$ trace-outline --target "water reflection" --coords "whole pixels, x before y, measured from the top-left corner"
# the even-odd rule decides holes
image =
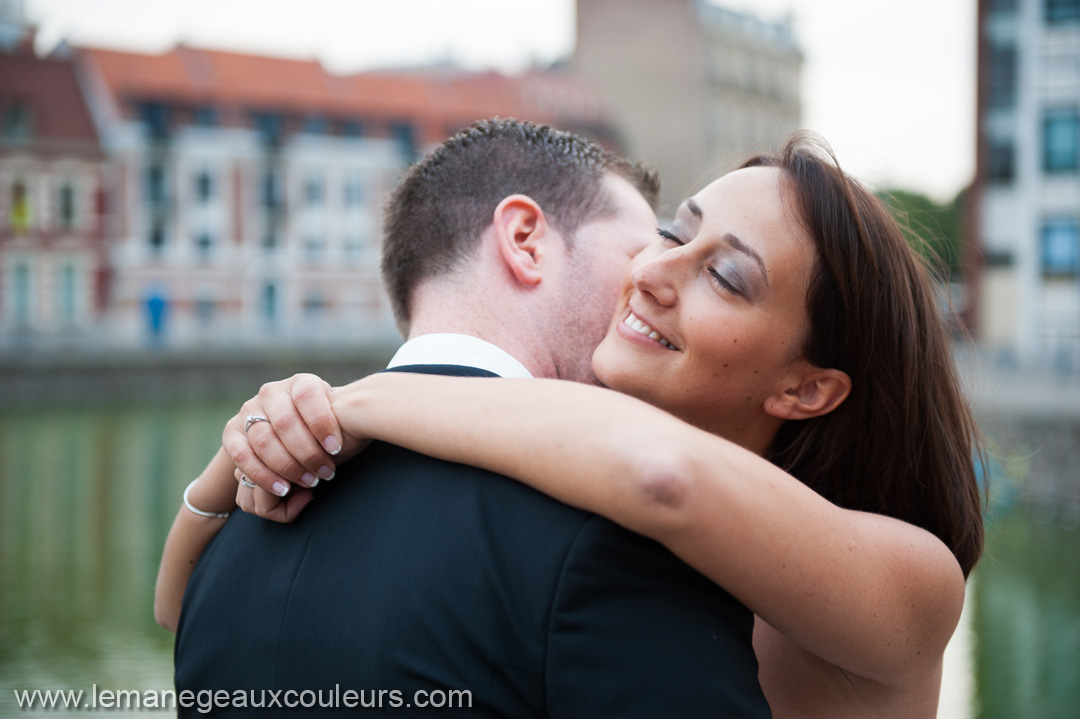
[[[13,689],[90,689],[92,684],[115,689],[159,689],[171,687],[171,634],[157,627],[152,615],[152,593],[160,550],[184,485],[201,469],[220,441],[220,428],[240,401],[184,406],[45,410],[0,415],[0,615],[0,715],[14,714]]]
[[[221,427],[243,398],[188,405],[43,410],[0,415],[0,716],[16,714],[12,689],[90,689],[92,684],[111,689],[162,689],[172,686],[172,635],[156,626],[152,616],[153,584],[161,547],[184,488],[218,446]],[[1080,696],[1080,531],[1057,521],[1039,521],[1019,503],[990,522],[986,557],[977,571],[969,596],[971,660],[957,663],[975,675],[956,678],[944,689],[943,718],[955,707],[971,705],[981,719],[1074,717]],[[977,694],[970,703],[962,696],[970,686]]]
[[[975,646],[975,664],[978,680],[980,719],[1014,719],[1018,717],[1038,717],[1042,719],[1075,719],[1080,703],[1080,534],[1073,525],[1064,525],[1058,521],[1033,521],[1034,514],[1017,512],[995,519],[989,529],[988,553],[978,571],[973,607],[978,636]]]

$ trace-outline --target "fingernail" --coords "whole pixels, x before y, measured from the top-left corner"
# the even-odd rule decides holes
[[[323,440],[323,444],[326,450],[332,455],[338,454],[341,450],[341,446],[338,441],[334,436],[328,436]]]
[[[328,480],[332,479],[335,475],[335,472],[329,467],[324,465],[318,469],[316,474],[321,478]]]
[[[276,481],[272,486],[273,492],[279,496],[284,496],[288,493],[289,489],[288,484],[280,481]]]
[[[315,486],[320,479],[313,474],[309,472],[304,472],[301,477],[301,483],[306,486],[311,487]]]

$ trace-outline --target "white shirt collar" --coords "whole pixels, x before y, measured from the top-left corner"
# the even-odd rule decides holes
[[[516,359],[507,352],[488,342],[472,336],[450,333],[437,333],[418,336],[405,342],[398,350],[388,364],[388,369],[408,365],[424,365],[439,364],[465,366],[485,370],[505,378],[531,378],[532,374]]]

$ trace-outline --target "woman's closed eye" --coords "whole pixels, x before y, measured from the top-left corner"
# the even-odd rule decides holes
[[[740,296],[746,296],[746,292],[742,288],[742,283],[737,271],[728,262],[723,265],[723,273],[711,266],[707,270],[712,281],[720,288]],[[683,240],[673,233],[658,227],[657,232],[665,243],[674,246],[682,246],[686,244]]]
[[[657,228],[658,235],[662,238],[665,243],[672,243],[679,246],[685,245],[684,241],[674,234],[662,228]]]
[[[745,292],[739,287],[740,281],[736,276],[729,278],[715,268],[710,266],[707,270],[714,282],[721,288],[740,296],[745,296]],[[724,269],[728,269],[727,264]]]

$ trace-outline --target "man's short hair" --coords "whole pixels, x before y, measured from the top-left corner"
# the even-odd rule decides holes
[[[491,224],[495,208],[505,198],[516,193],[528,196],[540,205],[546,216],[571,246],[574,233],[582,224],[614,209],[601,183],[605,173],[613,173],[628,180],[654,208],[660,189],[656,174],[637,164],[608,152],[594,142],[568,132],[520,120],[495,118],[480,121],[445,141],[438,149],[410,168],[395,187],[387,207],[381,270],[398,324],[406,328],[410,318],[412,294],[421,281],[451,272],[476,253],[482,232]]]

